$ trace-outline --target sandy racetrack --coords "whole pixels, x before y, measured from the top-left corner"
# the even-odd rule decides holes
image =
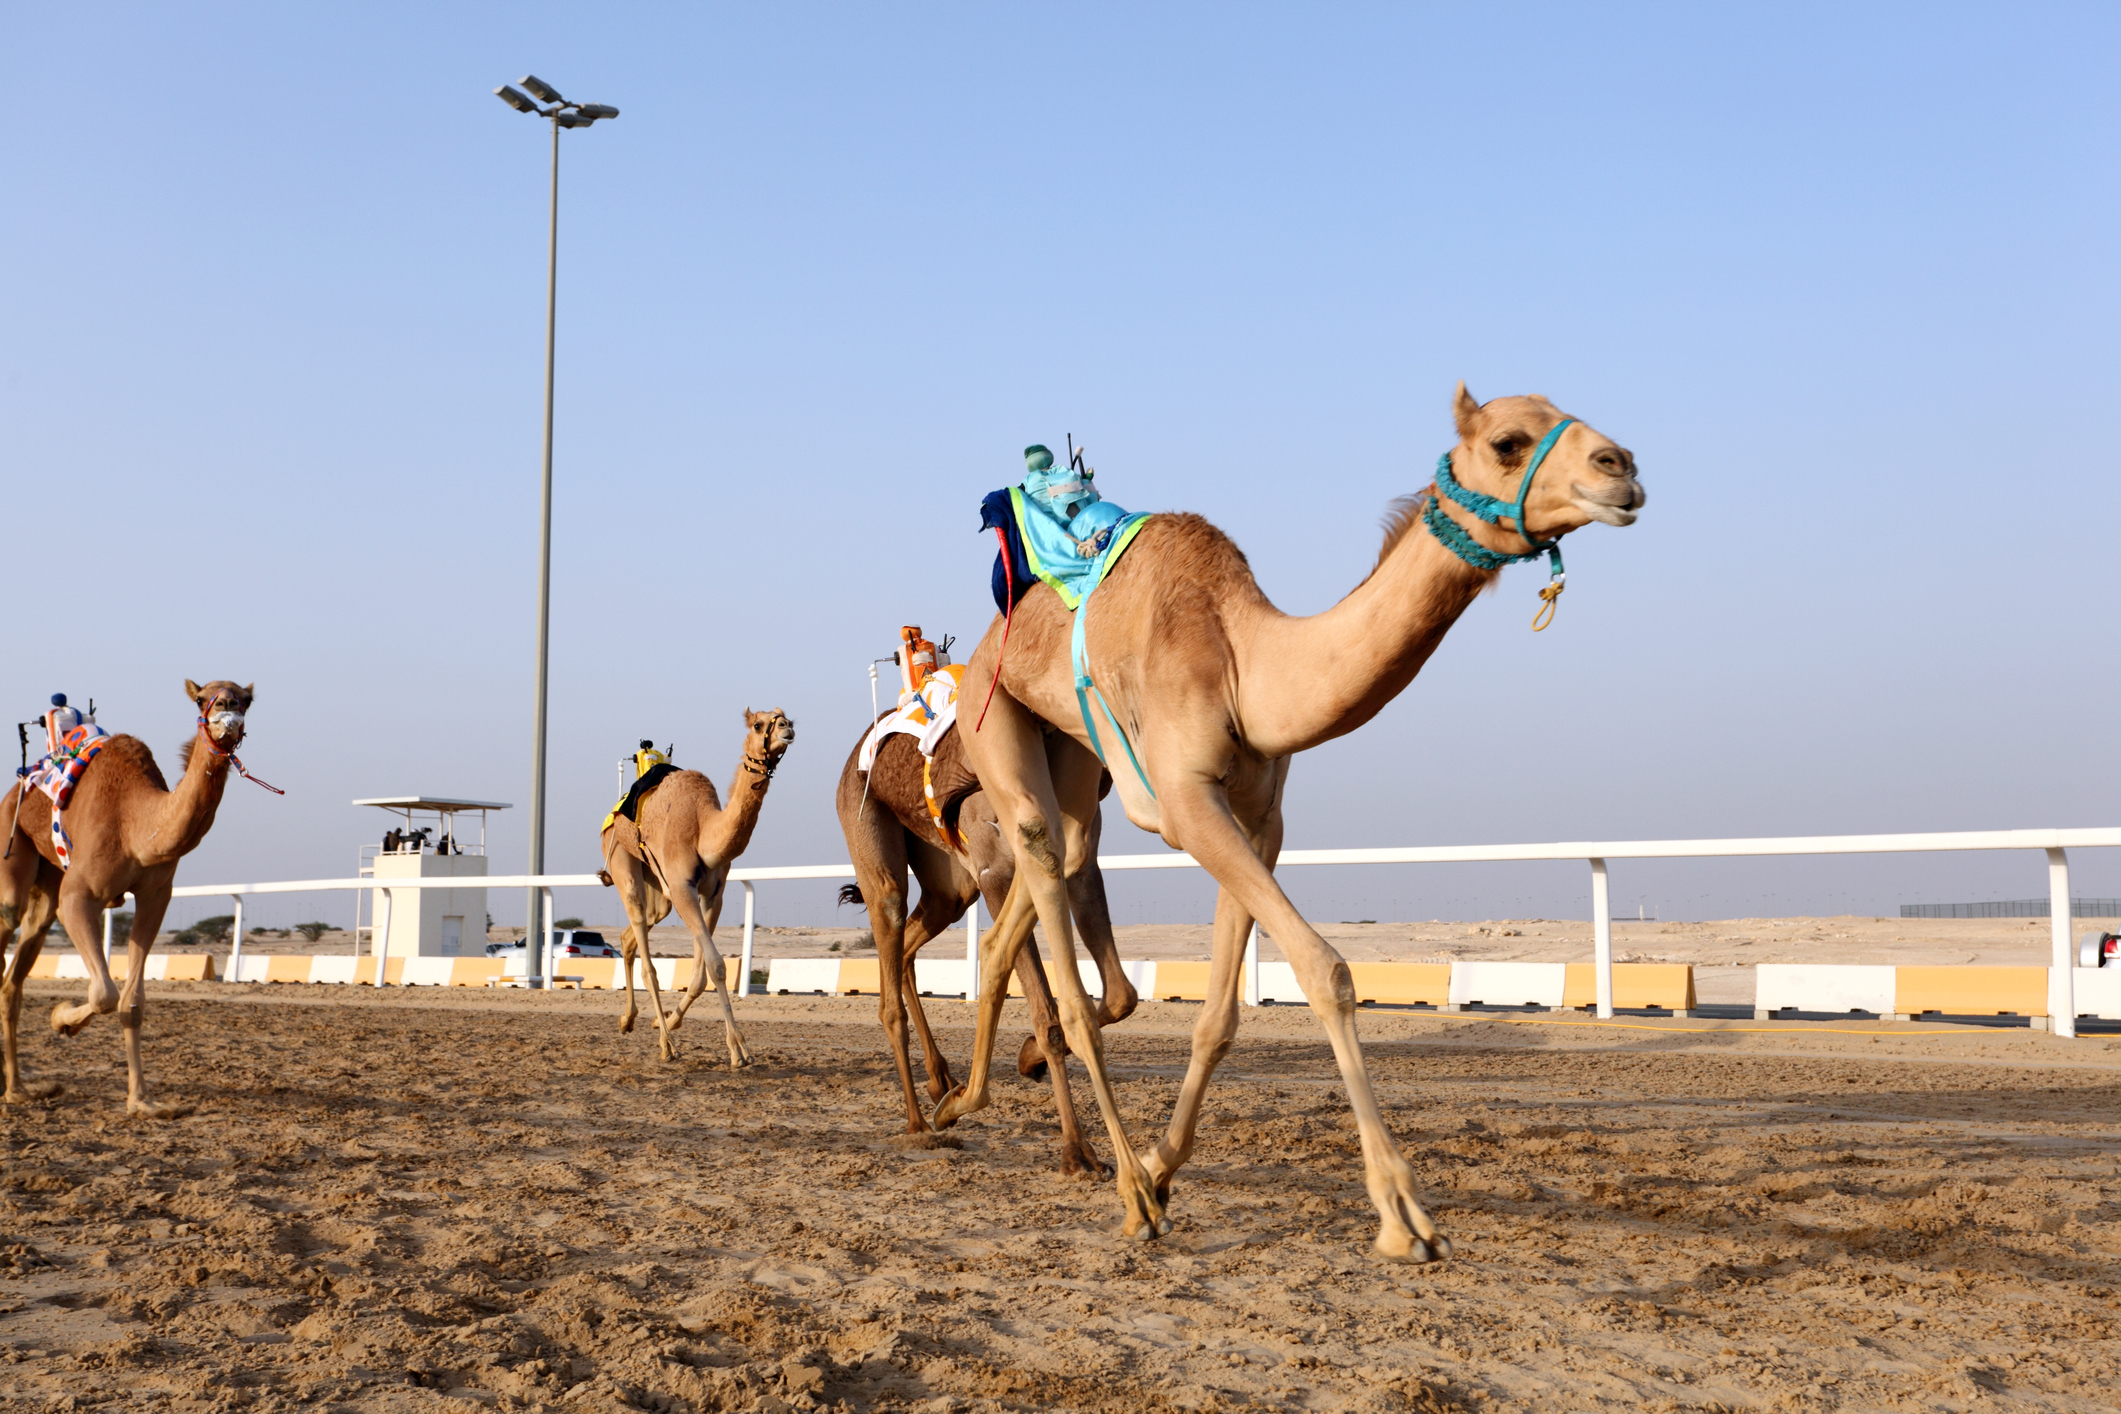
[[[658,1064],[651,1034],[616,1035],[614,998],[158,984],[150,994],[148,1065],[160,1098],[197,1101],[198,1115],[161,1125],[126,1121],[116,1029],[105,1018],[68,1042],[41,1027],[58,984],[29,999],[25,1067],[69,1091],[1,1117],[0,1397],[10,1408],[805,1409],[2082,1409],[2110,1403],[2121,1379],[2117,1330],[2121,1042],[1936,1026],[1637,1023],[1629,1030],[1366,1012],[1362,1026],[1387,1112],[1460,1256],[1427,1269],[1379,1264],[1354,1139],[1319,1027],[1302,1008],[1252,1014],[1210,1100],[1202,1147],[1178,1183],[1172,1237],[1151,1246],[1121,1241],[1112,1187],[1056,1174],[1049,1092],[1006,1073],[996,1106],[959,1127],[963,1148],[899,1148],[896,1091],[867,999],[750,999],[742,1006],[757,1067],[734,1075],[697,1010],[679,1063]],[[1153,1003],[1108,1036],[1138,1139],[1167,1114],[1197,1007]],[[935,1001],[953,1057],[970,1052],[962,1003]]]

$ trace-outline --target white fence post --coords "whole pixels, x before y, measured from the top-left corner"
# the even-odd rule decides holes
[[[1261,1005],[1261,988],[1259,968],[1259,949],[1260,929],[1256,918],[1252,923],[1243,956],[1244,978],[1242,992],[1243,1005],[1253,1007]]]
[[[107,965],[111,950],[113,938],[113,919],[114,909],[105,907],[102,914],[102,949]]]
[[[554,921],[554,904],[551,887],[544,887],[541,891],[543,923],[542,939],[540,947],[539,976],[535,979],[526,979],[526,987],[541,987],[543,978],[550,973],[555,944]],[[649,967],[653,967],[653,955],[645,937],[641,942],[641,952]],[[530,950],[526,945],[526,956]]]
[[[371,956],[375,963],[372,986],[384,987],[390,943],[390,929],[393,889],[382,888],[377,890],[380,900],[380,907],[372,918]]]
[[[2076,961],[2072,944],[2072,917],[2067,852],[2064,848],[2052,847],[2046,850],[2049,868],[2052,953],[2049,994],[2049,1027],[2054,1035],[2067,1038],[2075,1036],[2074,970]]]
[[[979,996],[979,914],[980,900],[976,891],[966,916],[967,944],[968,989],[966,999],[968,1003],[976,1003]]]
[[[750,993],[755,927],[755,892],[753,884],[748,881],[740,881],[744,890],[744,916],[740,963],[740,973],[735,995],[739,997],[747,997]]]
[[[1601,1019],[1611,1019],[1614,1013],[1613,1000],[1611,928],[1609,902],[1609,889],[1606,860],[1594,857],[1589,860],[1592,873],[1592,897],[1594,917],[1594,965],[1596,980],[1596,1015]]]
[[[239,976],[243,936],[243,896],[234,894],[233,937],[232,948],[229,966],[230,980],[234,980]]]

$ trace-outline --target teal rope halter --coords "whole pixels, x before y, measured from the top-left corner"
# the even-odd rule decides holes
[[[1549,558],[1550,586],[1541,594],[1548,608],[1543,617],[1551,622],[1551,609],[1565,582],[1565,571],[1558,540],[1536,541],[1527,528],[1524,509],[1537,472],[1557,441],[1575,419],[1564,419],[1549,431],[1537,445],[1524,474],[1514,504],[1464,487],[1453,477],[1449,451],[1440,456],[1434,481],[1438,495],[1430,501],[1423,518],[1424,525],[1442,544],[1469,565],[1482,570],[1497,570],[1509,564],[1534,559],[1544,552]],[[1492,550],[1480,544],[1441,510],[1441,501],[1447,497],[1481,521],[1492,524],[1511,519],[1529,547],[1524,553],[1511,554]],[[1535,630],[1546,625],[1535,620]]]

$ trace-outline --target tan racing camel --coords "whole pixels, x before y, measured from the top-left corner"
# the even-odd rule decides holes
[[[1014,857],[1004,844],[992,810],[966,766],[958,732],[952,728],[939,742],[927,777],[915,740],[898,732],[882,738],[870,773],[859,771],[860,741],[842,771],[835,803],[858,883],[842,890],[842,901],[866,904],[879,962],[879,1015],[899,1073],[910,1135],[929,1132],[912,1074],[906,1030],[909,1011],[924,1053],[930,1097],[939,1101],[954,1088],[948,1063],[933,1038],[914,979],[915,957],[922,946],[963,917],[975,898],[984,896],[992,917],[998,914],[1015,872]],[[1031,1079],[1045,1072],[1053,1085],[1061,1130],[1062,1172],[1105,1172],[1079,1126],[1066,1075],[1067,1048],[1035,940],[1028,940],[1016,956],[1015,969],[1033,1013],[1033,1031],[1019,1051],[1018,1070]],[[1113,1024],[1134,1011],[1138,997],[1119,964],[1101,875],[1095,866],[1096,827],[1094,819],[1083,864],[1067,881],[1073,914],[1100,971],[1105,999],[1095,1012],[1098,1026]],[[925,785],[932,776],[943,820],[939,825],[926,805]],[[917,909],[907,912],[908,869],[922,888]]]
[[[1128,818],[1190,853],[1219,883],[1208,1001],[1195,1027],[1190,1065],[1164,1137],[1141,1156],[1131,1149],[1109,1084],[1098,1032],[1074,968],[1063,866],[1080,857],[1096,802],[1096,773],[1046,744],[1047,723],[1087,746],[1070,649],[1072,619],[1050,588],[1036,585],[1019,604],[992,711],[981,730],[964,730],[968,755],[1019,861],[1015,887],[982,951],[983,999],[970,1089],[944,1101],[938,1124],[981,1105],[999,1000],[992,990],[1035,913],[1053,951],[1062,1026],[1085,1066],[1115,1149],[1126,1234],[1150,1239],[1167,1232],[1171,1178],[1191,1153],[1205,1087],[1236,1033],[1242,947],[1255,917],[1282,949],[1329,1037],[1359,1130],[1367,1189],[1382,1219],[1376,1249],[1391,1260],[1429,1261],[1452,1250],[1418,1202],[1412,1170],[1385,1129],[1360,1050],[1350,970],[1290,903],[1271,873],[1282,845],[1282,801],[1291,756],[1361,727],[1409,684],[1460,614],[1497,574],[1467,560],[1527,554],[1517,521],[1489,525],[1448,498],[1403,500],[1395,509],[1377,565],[1337,606],[1309,618],[1284,616],[1262,595],[1238,547],[1201,517],[1179,513],[1152,518],[1088,603],[1086,669],[1114,715],[1097,721]],[[1522,523],[1547,542],[1594,521],[1627,526],[1645,501],[1631,453],[1537,395],[1477,404],[1460,385],[1455,402],[1458,441],[1448,457],[1463,500],[1522,498]],[[968,681],[984,685],[995,671],[1002,624],[996,620],[969,664]],[[1152,796],[1113,734],[1116,724],[1142,765]],[[1457,537],[1473,548],[1455,553],[1441,537]],[[1431,507],[1448,522],[1438,529],[1424,520]]]
[[[70,839],[70,867],[61,871],[50,836],[51,801],[42,791],[30,790],[16,811],[21,783],[0,802],[0,811],[15,822],[9,856],[0,866],[0,944],[12,933],[15,948],[0,982],[0,1057],[4,1057],[6,1104],[50,1096],[61,1089],[55,1082],[23,1083],[16,1049],[24,986],[56,916],[91,974],[86,1000],[54,1006],[50,1019],[54,1032],[74,1036],[95,1014],[118,1013],[128,1074],[128,1113],[149,1118],[180,1118],[194,1107],[148,1101],[140,1051],[146,964],[166,912],[178,862],[201,842],[213,824],[254,693],[223,679],[201,686],[186,679],[185,692],[200,714],[196,734],[179,750],[184,774],[171,792],[144,741],[129,735],[113,735],[87,766],[62,817]],[[114,981],[101,949],[101,913],[131,892],[136,901],[123,988]]]
[[[712,943],[729,868],[748,846],[774,772],[795,737],[794,725],[780,709],[755,714],[746,708],[746,742],[724,807],[710,778],[698,771],[680,770],[664,778],[638,804],[636,821],[620,816],[601,835],[605,872],[618,888],[629,922],[620,942],[626,997],[620,1031],[631,1032],[638,1016],[632,976],[636,955],[644,959],[644,978],[659,1029],[660,1054],[668,1061],[678,1055],[671,1034],[711,980],[722,1006],[730,1065],[736,1069],[750,1063],[725,982],[723,961]],[[674,910],[693,937],[694,965],[688,988],[676,1008],[664,1009],[648,940],[651,928]]]

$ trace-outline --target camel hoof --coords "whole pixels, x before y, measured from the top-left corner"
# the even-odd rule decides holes
[[[50,1017],[50,1023],[55,1034],[71,1037],[79,1034],[93,1016],[92,1012],[71,1023],[61,1020],[61,1014],[66,1008],[64,1003],[55,1005]]]
[[[1077,1176],[1099,1180],[1113,1177],[1114,1169],[1088,1151],[1079,1149],[1064,1152],[1061,1171],[1064,1176]]]
[[[670,1030],[676,1030],[681,1026],[683,1018],[682,1013],[674,1009],[664,1011],[663,1018],[665,1027]]]
[[[190,1104],[138,1101],[130,1101],[127,1108],[129,1117],[153,1120],[172,1120],[187,1117],[195,1112],[196,1107]]]
[[[967,1087],[960,1085],[951,1090],[937,1107],[932,1117],[932,1123],[937,1130],[952,1127],[969,1109],[965,1102],[968,1096]]]
[[[1452,1255],[1453,1249],[1448,1239],[1439,1235],[1431,1242],[1410,1235],[1404,1246],[1387,1241],[1387,1234],[1380,1234],[1376,1244],[1377,1252],[1388,1261],[1413,1265],[1426,1264],[1445,1259]]]
[[[1049,1065],[1036,1036],[1027,1036],[1021,1046],[1017,1064],[1018,1074],[1035,1081],[1044,1080],[1049,1071]]]
[[[750,1067],[753,1063],[753,1059],[749,1054],[747,1048],[740,1043],[730,1046],[730,1067],[733,1071]]]
[[[1128,1230],[1127,1235],[1141,1242],[1154,1241],[1169,1234],[1174,1226],[1169,1218],[1160,1216],[1152,1221],[1140,1221]]]
[[[629,1014],[622,1017],[619,1028],[622,1034],[630,1034],[635,1028],[635,1017]]]
[[[59,1082],[45,1081],[21,1085],[0,1097],[0,1103],[11,1104],[26,1103],[56,1097],[64,1088]]]

